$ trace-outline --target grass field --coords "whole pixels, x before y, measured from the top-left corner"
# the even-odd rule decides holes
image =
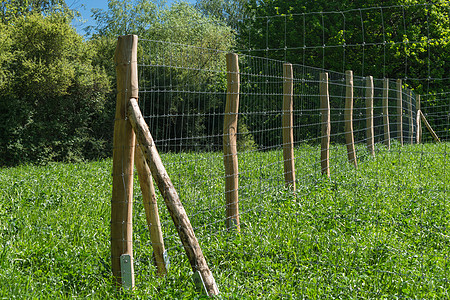
[[[321,177],[318,160],[319,149],[315,146],[300,145],[295,149],[297,180],[297,190],[295,194],[284,189],[280,151],[254,152],[244,153],[239,156],[241,233],[224,231],[223,161],[220,153],[196,153],[164,154],[162,158],[191,220],[200,243],[224,299],[439,299],[450,298],[450,220],[450,143],[398,147],[395,143],[389,152],[382,145],[378,146],[375,158],[369,157],[362,146],[358,150],[359,166],[357,171],[348,163],[343,145],[331,148],[331,179]],[[0,169],[0,299],[97,298],[191,299],[197,297],[189,265],[161,198],[159,197],[164,236],[171,263],[169,275],[157,279],[152,262],[152,253],[138,183],[135,179],[134,245],[137,288],[133,294],[117,293],[111,283],[109,234],[111,185],[111,160],[73,164],[54,163],[44,166],[24,166]]]

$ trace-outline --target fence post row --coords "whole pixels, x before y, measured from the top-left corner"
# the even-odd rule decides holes
[[[199,276],[201,285],[210,296],[218,294],[218,289],[211,272],[207,265],[189,220],[159,156],[150,133],[137,104],[138,92],[137,59],[137,35],[119,36],[115,56],[117,79],[117,98],[114,128],[113,165],[113,184],[111,204],[111,249],[112,271],[118,286],[134,288],[132,225],[133,183],[133,166],[135,162],[143,196],[147,222],[150,233],[158,274],[163,275],[167,272],[166,258],[155,192],[151,175],[155,179],[174,222],[194,272]],[[226,55],[227,75],[227,93],[224,120],[223,145],[225,172],[226,228],[240,231],[238,191],[238,177],[237,137],[240,83],[238,55],[230,52]],[[283,66],[283,103],[282,118],[284,173],[286,187],[296,191],[295,173],[293,123],[293,66],[286,62]],[[331,127],[328,73],[321,73],[319,85],[320,94],[321,130],[321,172],[330,178],[330,165],[329,156]],[[354,141],[353,122],[353,72],[349,69],[345,72],[346,82],[345,107],[344,115],[345,135],[348,159],[357,169],[357,159]],[[365,103],[366,107],[366,134],[368,151],[374,157],[374,127],[373,104],[374,90],[373,77],[369,75],[366,79]],[[390,150],[389,107],[389,81],[386,77],[383,81],[383,119],[385,144]],[[403,124],[402,79],[396,81],[397,103],[397,127],[399,143],[403,146]],[[417,115],[416,122],[417,130],[415,138],[417,143],[421,142],[422,134],[421,119],[439,143],[439,139],[429,125],[420,108],[420,95],[417,95],[416,102]],[[414,144],[414,124],[412,106],[412,91],[408,88],[409,132],[410,143]],[[139,149],[135,147],[136,133],[139,141]]]
[[[366,79],[366,93],[365,97],[366,111],[366,130],[367,148],[370,154],[373,156],[375,155],[374,148],[374,116],[373,109],[374,111],[373,104],[374,90],[373,77],[369,75]]]
[[[321,132],[321,172],[328,177],[330,177],[329,153],[330,143],[331,126],[329,94],[328,83],[328,73],[320,73],[320,81],[319,86],[320,92]]]
[[[227,91],[225,111],[224,122],[223,145],[225,172],[225,187],[226,209],[226,228],[240,231],[240,227],[238,203],[238,168],[237,145],[238,110],[239,106],[240,81],[238,59],[238,55],[233,53],[228,53],[226,56],[227,74]]]
[[[348,157],[350,163],[354,164],[355,168],[357,168],[357,161],[355,147],[354,143],[353,122],[353,73],[351,70],[347,70],[345,74],[346,76],[346,85],[345,108],[344,116],[345,122],[345,135]]]
[[[113,144],[113,168],[112,172],[113,180],[111,207],[111,249],[112,271],[118,286],[123,285],[128,288],[134,288],[133,253],[132,230],[133,174],[135,142],[135,135],[126,115],[128,99],[131,97],[138,97],[137,72],[137,36],[132,35],[118,37],[117,47],[115,53],[115,58],[117,78],[117,96]],[[122,270],[121,265],[121,258],[123,255],[127,256],[127,262],[128,270]]]
[[[283,147],[284,169],[285,184],[287,188],[289,188],[294,191],[296,190],[295,173],[294,148],[293,123],[293,69],[292,64],[286,62],[283,66],[283,74],[284,78],[283,89],[283,102],[282,125]]]

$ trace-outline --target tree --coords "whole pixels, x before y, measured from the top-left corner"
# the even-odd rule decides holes
[[[96,9],[92,10],[93,16],[97,23],[96,27],[88,27],[85,29],[88,34],[92,32],[97,36],[115,37],[128,34],[135,34],[140,36],[157,20],[158,12],[158,7],[154,1],[144,0],[138,0],[137,2],[128,0],[108,0],[108,10]]]
[[[217,118],[225,100],[217,91],[223,91],[226,87],[225,75],[216,71],[225,69],[225,52],[230,50],[234,44],[234,35],[230,27],[222,21],[211,16],[206,16],[186,2],[176,2],[169,8],[150,1],[141,0],[137,2],[110,0],[107,11],[93,11],[97,21],[90,43],[101,49],[94,60],[102,65],[112,77],[112,84],[115,84],[115,72],[113,63],[106,58],[106,54],[112,58],[114,51],[116,37],[121,34],[137,34],[140,41],[138,47],[138,61],[144,65],[140,67],[140,86],[144,89],[152,89],[153,101],[146,101],[145,97],[149,93],[143,94],[140,102],[144,113],[154,116],[160,116],[149,123],[152,133],[157,139],[161,130],[168,130],[167,138],[196,135],[204,136],[210,123],[220,124]],[[179,93],[170,97],[164,90],[169,89],[192,89],[193,87],[212,92],[208,98],[198,96],[195,92],[184,94]],[[183,149],[188,149],[200,141],[189,140],[184,143]],[[166,150],[181,150],[172,148]],[[215,117],[206,117],[208,114]]]
[[[3,74],[7,74],[7,81],[0,86],[0,116],[2,120],[0,134],[0,165],[10,165],[18,163],[55,160],[64,161],[102,156],[106,146],[108,137],[104,136],[104,131],[93,131],[105,122],[105,97],[111,89],[104,70],[92,64],[93,52],[71,26],[65,14],[55,13],[44,16],[38,13],[33,13],[24,17],[18,17],[8,25],[0,26],[3,36],[9,37],[0,49],[0,58],[8,57],[1,61]]]
[[[383,7],[379,7],[379,1],[300,1],[265,0],[252,2],[250,9],[254,12],[254,16],[244,20],[239,28],[239,42],[242,49],[251,49],[251,54],[343,72],[348,69],[354,70],[359,75],[372,75],[379,78],[416,78],[420,79],[445,77],[449,72],[447,61],[449,57],[448,50],[450,42],[450,26],[448,14],[450,6],[448,1],[442,0],[431,3],[420,1],[391,0],[383,2]],[[408,83],[420,93],[424,91],[423,82],[413,80]],[[441,91],[446,87],[442,82],[436,82],[430,90]]]
[[[11,21],[15,18],[19,16],[23,16],[35,13],[43,13],[47,14],[53,12],[60,11],[72,14],[73,12],[69,10],[64,0],[3,0],[0,4],[0,18],[2,22],[6,24]]]
[[[444,62],[449,61],[450,28],[448,13],[450,5],[448,1],[436,1],[432,3],[421,1],[384,1],[381,8],[379,1],[308,1],[296,0],[290,1],[278,0],[247,1],[247,17],[237,24],[237,48],[254,56],[273,59],[314,67],[318,69],[306,68],[302,76],[311,76],[318,73],[321,68],[342,73],[346,70],[354,70],[356,75],[371,75],[377,78],[407,78],[403,82],[417,93],[440,92],[447,88],[448,81],[438,79],[448,77],[450,67]],[[198,1],[218,14],[225,0]],[[271,145],[278,145],[278,133],[273,132],[260,141],[256,135],[255,139],[258,144],[267,143]],[[264,105],[276,105],[276,99],[268,97],[256,105],[262,106],[254,109],[264,110]],[[314,124],[320,121],[313,116],[302,115],[300,124]],[[246,123],[250,131],[258,130],[262,125],[260,120],[250,120]],[[245,73],[256,74],[262,70],[251,70],[253,64],[249,64]],[[303,129],[298,137],[307,139],[310,133]],[[277,122],[277,116],[266,117],[264,122]],[[307,83],[298,85],[297,90],[310,88]],[[264,85],[253,87],[264,92]],[[307,105],[312,105],[315,100],[309,99]],[[283,74],[272,74],[279,77]]]
[[[216,18],[218,20],[222,20],[229,26],[235,29],[238,28],[238,24],[245,18],[249,17],[251,12],[250,10],[252,1],[254,3],[256,1],[242,0],[198,0],[195,7],[207,16]]]
[[[170,9],[161,10],[158,22],[155,22],[143,36],[147,41],[143,43],[143,60],[154,66],[144,69],[145,75],[141,81],[142,86],[150,86],[153,90],[161,92],[154,93],[156,101],[144,104],[143,110],[154,116],[173,116],[156,118],[154,122],[150,122],[150,128],[157,138],[161,138],[160,131],[165,130],[166,134],[164,138],[200,137],[207,135],[218,137],[223,121],[220,117],[223,112],[226,86],[225,73],[226,68],[225,53],[230,51],[234,44],[234,35],[230,27],[225,25],[222,21],[203,15],[191,5],[183,2],[179,2],[172,5]],[[170,147],[166,150],[191,150],[195,147],[212,150],[205,139],[184,139],[182,147]],[[171,95],[163,91],[170,90],[190,91],[187,93],[175,93]],[[220,142],[212,142],[216,147]]]

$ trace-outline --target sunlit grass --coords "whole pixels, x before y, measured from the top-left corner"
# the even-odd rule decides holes
[[[296,151],[297,192],[293,193],[284,188],[281,151],[251,152],[239,154],[241,234],[224,231],[223,161],[220,153],[196,153],[164,154],[162,158],[191,220],[202,248],[224,299],[274,299],[441,298],[448,298],[450,262],[449,194],[450,178],[450,144],[401,146],[394,143],[390,152],[380,145],[372,158],[361,144],[358,148],[358,170],[348,163],[344,147],[335,144],[331,149],[331,179],[324,178],[320,173],[318,146],[298,145]],[[0,170],[0,298],[124,298],[128,294],[118,294],[111,284],[109,235],[111,184],[111,160],[74,164],[52,164],[45,166],[24,166]],[[171,220],[159,196],[160,211],[166,245],[171,261],[170,272],[165,278],[157,278],[152,261],[152,251],[137,180],[135,186],[134,224],[136,285],[133,297],[159,299],[198,298],[192,281],[190,268]]]

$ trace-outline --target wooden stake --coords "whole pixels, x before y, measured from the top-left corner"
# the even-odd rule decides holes
[[[346,87],[345,110],[344,116],[345,122],[345,133],[347,150],[349,162],[354,164],[355,168],[357,168],[357,161],[355,147],[354,143],[353,124],[353,72],[349,69],[346,73]]]
[[[294,149],[293,124],[293,71],[292,64],[286,62],[283,66],[284,79],[283,90],[283,107],[282,124],[283,146],[284,168],[285,185],[293,191],[296,191],[295,172]]]
[[[400,143],[401,146],[403,146],[403,116],[402,97],[402,80],[398,79],[396,84],[397,90],[397,123],[398,139]]]
[[[331,129],[330,114],[329,92],[328,85],[328,73],[321,73],[319,86],[320,90],[320,97],[321,115],[322,113],[321,122],[321,172],[328,177],[330,177],[329,154]]]
[[[416,126],[417,130],[416,135],[416,140],[417,144],[420,144],[422,139],[422,128],[420,119],[420,115],[419,111],[421,111],[421,99],[420,95],[416,95],[416,108],[417,112],[416,121]]]
[[[131,289],[134,285],[132,227],[133,176],[135,137],[131,124],[127,119],[127,104],[130,97],[138,97],[137,68],[137,41],[138,39],[136,35],[127,35],[118,38],[115,54],[115,58],[117,78],[117,95],[116,110],[114,128],[113,151],[113,183],[111,203],[111,249],[112,271],[118,285],[122,285],[120,256],[124,254],[130,255],[131,263]]]
[[[428,122],[423,113],[419,109],[418,114],[419,112],[422,120],[425,124],[427,128],[430,132],[434,139],[437,143],[440,143],[440,139],[439,138]]]
[[[237,54],[230,53],[226,55],[227,69],[227,92],[224,122],[223,147],[224,154],[225,176],[226,219],[226,229],[236,229],[239,233],[240,229],[239,212],[238,206],[239,202],[238,197],[238,169],[237,146],[236,136],[237,132],[240,83],[238,56]]]
[[[390,137],[389,118],[388,105],[389,85],[389,81],[386,77],[383,81],[383,104],[382,102],[383,108],[383,116],[384,132],[384,136],[385,144],[388,149],[390,149]]]
[[[373,77],[369,75],[366,79],[366,96],[365,100],[366,104],[366,132],[367,146],[369,153],[373,156],[375,156],[374,147],[374,125],[373,104],[374,90]]]
[[[408,101],[409,119],[409,134],[410,144],[413,144],[414,142],[414,123],[412,105],[412,101],[413,99],[412,94],[412,90],[409,89],[408,92],[409,101]]]
[[[147,224],[149,231],[158,275],[164,276],[167,272],[166,261],[164,257],[165,247],[161,227],[158,208],[156,196],[150,169],[140,148],[136,146],[135,151],[135,163],[139,178],[139,182],[142,193]]]
[[[219,291],[211,272],[204,257],[188,217],[176,191],[165,169],[148,128],[139,109],[136,99],[131,98],[128,107],[128,116],[131,123],[136,134],[139,145],[159,189],[174,223],[185,250],[194,273],[199,272],[203,280],[203,282],[209,296],[217,295]]]

